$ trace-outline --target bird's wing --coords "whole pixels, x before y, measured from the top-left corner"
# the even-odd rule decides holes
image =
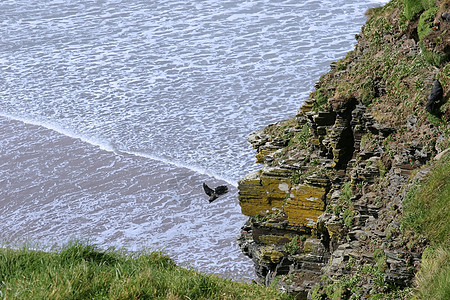
[[[220,195],[224,194],[228,192],[228,187],[226,186],[219,186],[215,188],[215,193],[219,195]]]
[[[216,194],[212,194],[214,195],[211,195],[209,199],[209,203],[210,203],[217,199],[218,197],[218,195]]]
[[[205,192],[208,196],[210,196],[214,194],[214,190],[210,188],[204,183],[203,184],[203,188]]]

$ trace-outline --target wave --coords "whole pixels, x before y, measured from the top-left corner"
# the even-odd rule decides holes
[[[209,171],[206,169],[200,167],[187,164],[167,158],[148,153],[137,151],[132,151],[120,149],[112,142],[102,139],[89,137],[75,132],[75,131],[61,127],[53,123],[45,121],[35,120],[5,113],[0,112],[0,116],[7,119],[21,122],[25,124],[43,127],[68,137],[81,140],[83,142],[99,148],[104,151],[111,152],[117,155],[122,155],[124,156],[129,155],[146,158],[179,168],[187,169],[199,174],[208,176],[227,183],[237,188],[237,182],[231,179]]]
[[[53,123],[39,120],[35,120],[28,118],[17,116],[18,115],[7,114],[0,112],[0,116],[8,119],[18,121],[27,124],[42,127],[56,132],[63,135],[74,139],[78,139],[84,142],[100,148],[102,150],[110,152],[114,152],[114,146],[110,143],[106,141],[100,139],[96,139],[79,134],[69,129],[63,128]]]
[[[178,161],[174,161],[166,158],[142,152],[134,151],[124,151],[115,149],[120,153],[142,157],[161,162],[167,164],[182,168],[188,169],[196,173],[207,176],[212,177],[218,180],[226,182],[232,186],[237,187],[237,182],[209,171],[203,168],[183,163]]]

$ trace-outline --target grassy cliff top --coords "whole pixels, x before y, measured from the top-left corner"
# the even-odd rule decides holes
[[[241,283],[220,278],[214,275],[208,275],[176,266],[174,262],[167,256],[157,252],[148,253],[144,252],[133,256],[126,255],[120,251],[105,251],[88,244],[77,242],[63,247],[60,251],[49,253],[27,249],[15,250],[6,248],[0,249],[0,299],[7,299],[182,299],[290,299],[287,295],[280,293],[273,289],[250,283]]]

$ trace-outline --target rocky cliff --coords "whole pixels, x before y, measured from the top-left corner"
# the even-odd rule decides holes
[[[294,118],[276,123],[252,134],[248,139],[256,150],[257,162],[262,164],[262,169],[246,176],[239,183],[239,201],[242,213],[250,217],[243,227],[238,241],[243,252],[253,260],[259,280],[267,285],[274,284],[301,299],[351,298],[356,299],[391,293],[400,295],[402,290],[411,285],[420,263],[422,252],[428,241],[420,237],[406,234],[401,228],[402,202],[411,186],[427,174],[427,167],[435,156],[450,147],[450,107],[449,103],[450,67],[448,63],[450,56],[450,1],[406,1],[395,0],[382,7],[367,12],[369,18],[361,33],[356,36],[357,43],[354,50],[341,60],[331,65],[331,70],[321,78]]]

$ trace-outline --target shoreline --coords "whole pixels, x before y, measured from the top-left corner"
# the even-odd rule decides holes
[[[169,254],[180,264],[187,264],[199,269],[219,273],[222,269],[226,277],[254,279],[250,261],[242,255],[235,241],[239,229],[232,226],[245,221],[235,201],[236,189],[232,188],[228,194],[221,197],[220,202],[209,205],[201,186],[202,182],[224,183],[191,171],[151,161],[146,158],[132,155],[119,156],[115,154],[40,126],[27,124],[0,117],[2,148],[0,155],[1,176],[0,205],[7,216],[2,225],[0,237],[8,241],[22,240],[45,244],[49,247],[74,238],[85,237],[101,247],[116,246],[136,250],[147,247],[167,249]],[[159,214],[161,209],[170,211],[169,215]],[[249,274],[240,274],[245,268]]]

